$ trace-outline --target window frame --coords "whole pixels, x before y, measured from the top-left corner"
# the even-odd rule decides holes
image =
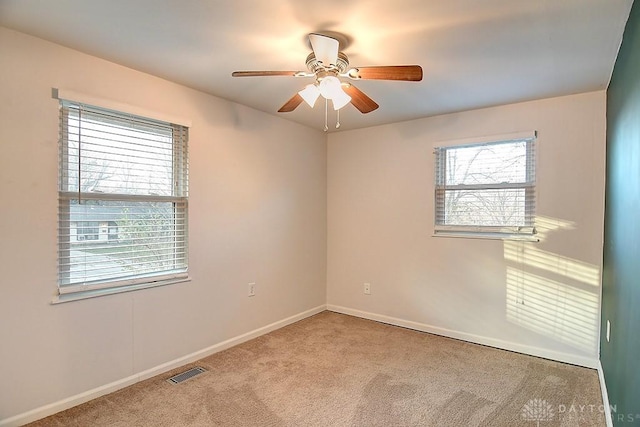
[[[539,241],[535,225],[536,197],[537,192],[536,183],[537,165],[536,161],[537,153],[537,131],[528,131],[509,134],[440,142],[434,145],[434,237],[446,237],[509,240]],[[502,144],[515,143],[518,142],[526,142],[526,182],[510,183],[466,184],[452,185],[446,183],[446,169],[441,162],[446,162],[446,151],[454,149]],[[479,224],[469,225],[446,224],[443,222],[445,195],[447,191],[474,190],[484,191],[493,189],[525,189],[524,206],[526,223],[521,225],[483,225]]]
[[[57,295],[51,300],[54,304],[83,299],[190,281],[188,269],[188,140],[190,121],[179,118],[174,118],[111,101],[64,92],[54,89],[53,98],[58,100],[60,116],[58,204],[59,208],[58,233],[58,266]],[[97,201],[101,202],[118,201],[129,203],[170,202],[173,207],[169,209],[174,227],[171,235],[175,245],[183,244],[185,253],[178,258],[184,263],[180,268],[170,272],[165,270],[139,274],[132,274],[127,277],[114,277],[96,281],[63,283],[62,261],[64,256],[68,257],[71,250],[71,231],[73,220],[71,216],[71,200],[80,198],[84,201]],[[78,191],[69,191],[63,171],[68,167],[69,157],[69,142],[65,135],[68,128],[68,116],[63,109],[71,105],[102,112],[120,119],[127,118],[138,120],[144,123],[164,126],[171,129],[171,144],[172,194],[167,196],[108,193],[87,193],[78,188]],[[113,224],[106,222],[105,238],[112,239]],[[102,230],[98,227],[98,237]],[[91,221],[89,218],[80,221]],[[64,96],[68,94],[75,96]]]

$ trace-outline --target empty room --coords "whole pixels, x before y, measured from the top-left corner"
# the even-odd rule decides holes
[[[640,221],[640,6],[631,0],[421,0],[331,0],[315,2],[288,0],[114,0],[0,0],[0,193],[4,201],[0,216],[2,291],[0,302],[0,426],[640,426],[640,309]]]

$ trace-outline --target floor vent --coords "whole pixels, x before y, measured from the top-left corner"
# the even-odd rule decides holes
[[[167,381],[173,384],[177,384],[183,382],[200,374],[206,372],[205,368],[199,367],[194,367],[182,373],[176,375],[168,379]]]

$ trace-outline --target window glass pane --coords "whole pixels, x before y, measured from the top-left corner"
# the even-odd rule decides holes
[[[66,138],[68,138],[65,191],[78,192],[78,183],[82,192],[171,196],[173,187],[173,148],[171,127],[145,125],[136,120],[114,120],[86,110],[69,109]]]
[[[182,270],[186,268],[186,249],[184,245],[184,234],[186,230],[186,210],[179,204],[168,202],[102,201],[88,200],[79,204],[77,200],[69,200],[67,206],[69,214],[67,243],[61,247],[60,271],[61,284],[69,284],[110,280],[147,274]]]
[[[517,141],[519,142],[480,145],[450,148],[446,149],[445,169],[446,173],[444,178],[446,185],[468,185],[500,183],[515,183],[527,181],[527,152],[526,141]]]
[[[444,225],[478,226],[524,226],[526,222],[525,200],[526,194],[526,189],[499,189],[495,190],[447,190],[444,199],[445,208]]]

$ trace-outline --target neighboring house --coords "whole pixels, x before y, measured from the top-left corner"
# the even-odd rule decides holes
[[[70,220],[70,242],[97,242],[114,241],[118,240],[118,224],[121,224],[125,217],[121,208],[108,207],[102,206],[90,206],[88,215],[86,205],[74,205],[71,207]]]

